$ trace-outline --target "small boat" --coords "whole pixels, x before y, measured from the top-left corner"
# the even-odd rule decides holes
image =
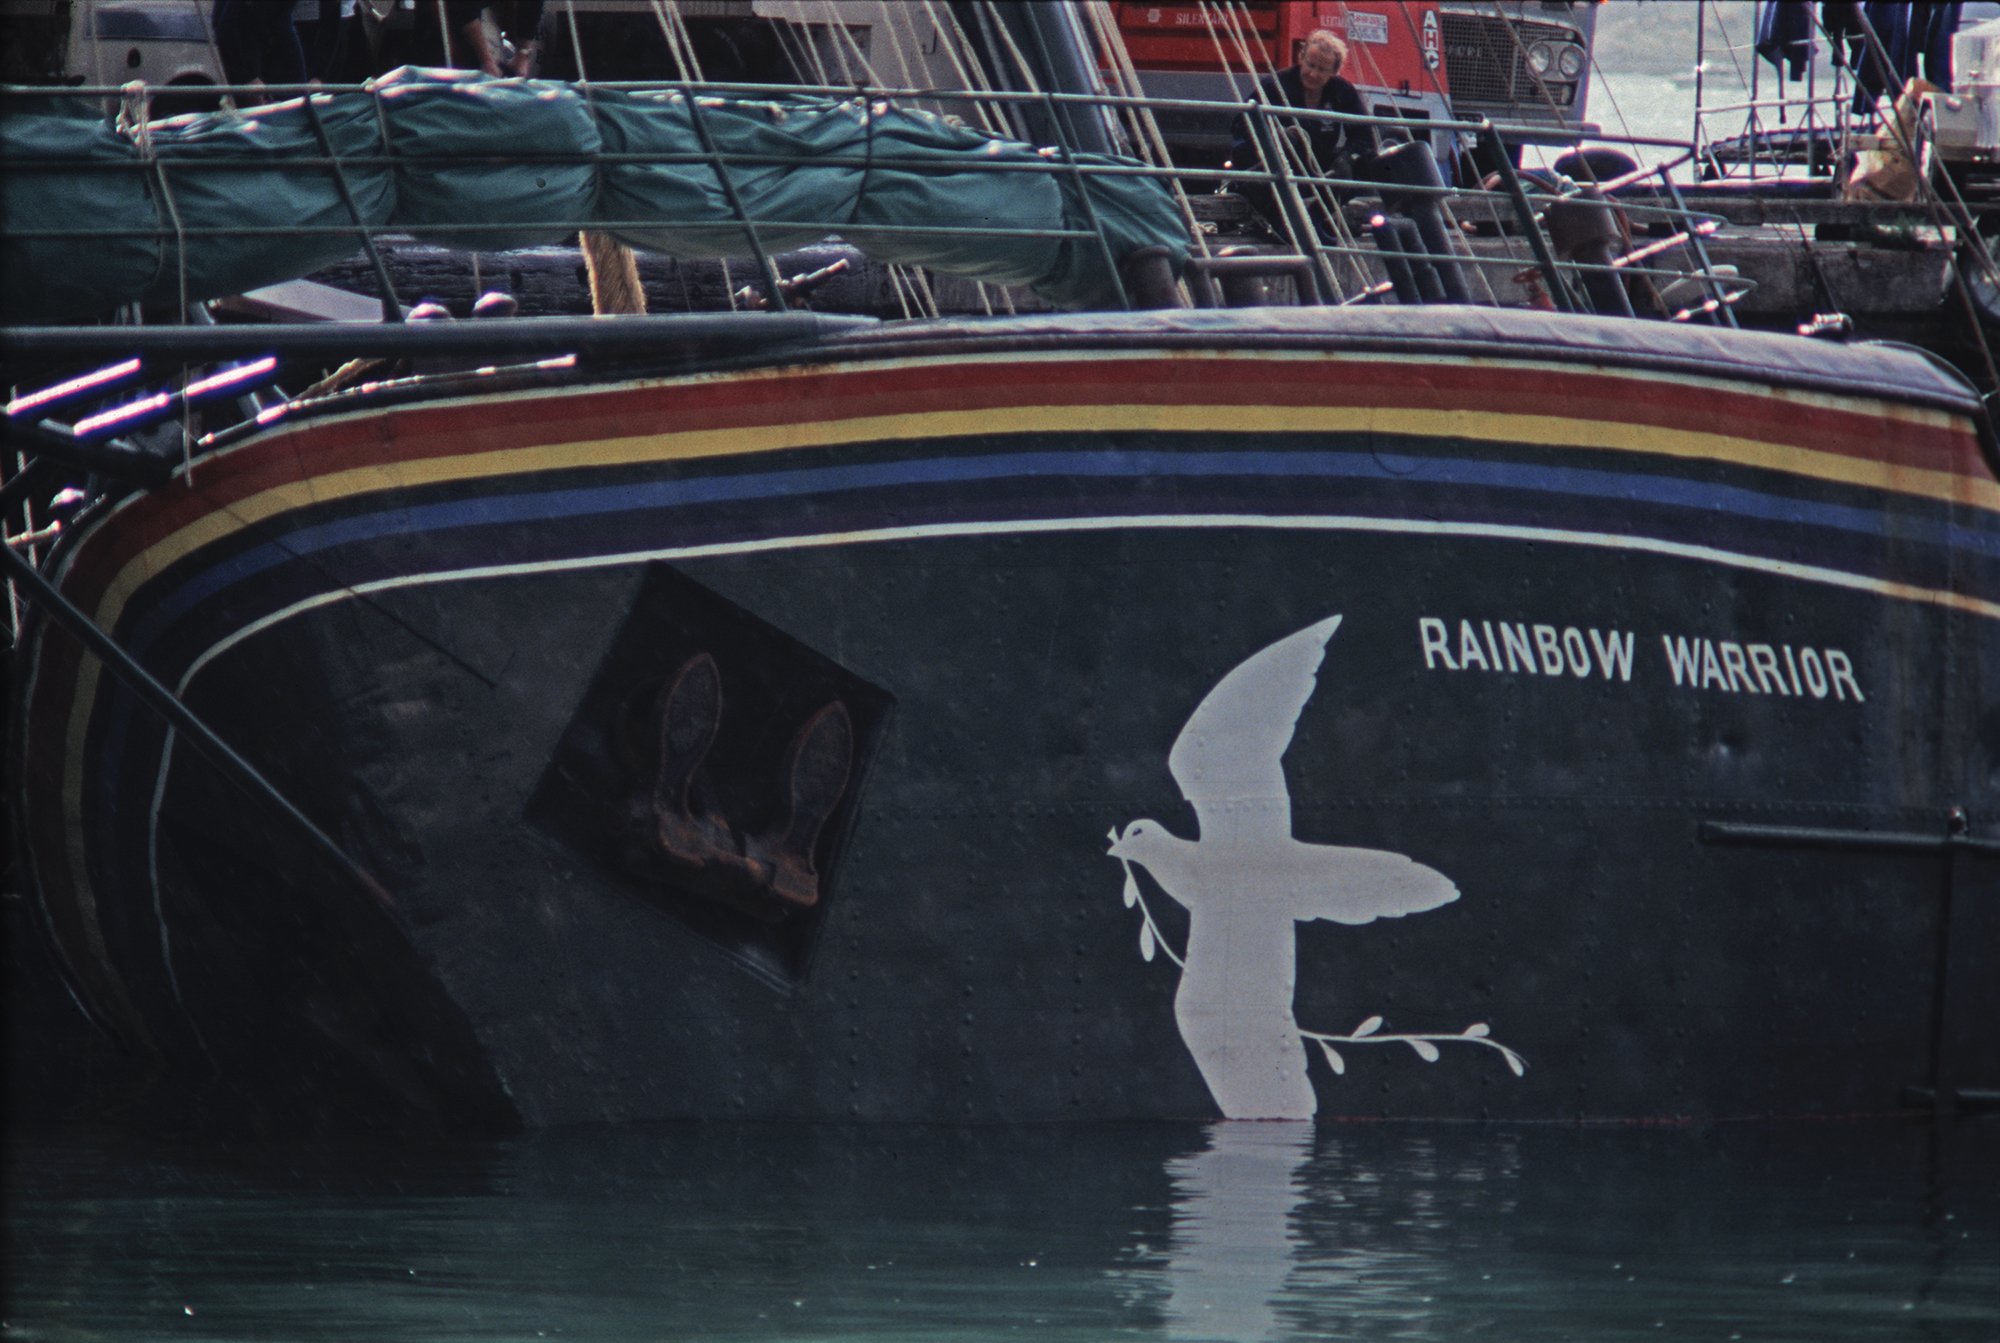
[[[95,473],[99,491],[42,551],[10,547],[10,578],[27,599],[14,647],[10,801],[18,863],[65,987],[146,1084],[147,1105],[209,1118],[254,1113],[454,1130],[734,1115],[915,1121],[1221,1117],[1670,1120],[1834,1115],[1978,1104],[2000,1078],[2000,479],[1982,398],[1956,370],[1911,349],[1733,330],[1719,301],[1681,322],[1467,303],[1394,303],[1392,278],[1292,306],[1221,306],[1283,274],[1306,299],[1334,280],[1312,257],[1210,257],[1102,203],[1158,200],[1177,218],[1159,165],[981,140],[966,157],[1051,186],[1063,266],[1021,261],[1023,230],[1002,224],[986,255],[948,231],[925,254],[1005,281],[1065,286],[1071,312],[900,322],[773,311],[554,320],[8,329],[8,352],[101,369],[10,405],[10,444]],[[1535,214],[1519,244],[1539,246],[1561,309],[1579,309],[1615,271],[1550,254]],[[257,379],[354,358],[380,361],[314,389],[256,393]],[[679,154],[722,184],[763,151],[711,143]],[[661,95],[692,132],[746,108]],[[767,123],[805,124],[806,104],[755,95]],[[1422,244],[1388,262],[1478,264]],[[148,369],[189,365],[140,409]]]

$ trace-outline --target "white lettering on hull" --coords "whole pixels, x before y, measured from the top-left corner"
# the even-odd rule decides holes
[[[1422,616],[1417,620],[1419,649],[1426,670],[1633,681],[1637,640],[1635,632],[1504,620],[1459,618],[1455,626],[1444,617]],[[1851,657],[1841,649],[1788,644],[1748,643],[1697,636],[1661,634],[1662,669],[1674,687],[1734,694],[1754,694],[1861,703],[1867,701]]]
[[[1663,634],[1660,640],[1673,685],[1721,691],[1862,702],[1866,700],[1850,657],[1841,649],[1758,643],[1748,644]]]
[[[1632,678],[1636,636],[1631,632],[1501,621],[1460,619],[1454,640],[1453,632],[1444,619],[1426,616],[1419,619],[1419,641],[1426,668],[1452,671],[1477,670],[1554,677],[1592,677],[1629,682]]]

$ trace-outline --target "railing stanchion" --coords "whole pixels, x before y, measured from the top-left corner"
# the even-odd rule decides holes
[[[1273,176],[1274,195],[1301,251],[1313,260],[1313,287],[1320,304],[1336,305],[1341,297],[1333,289],[1330,278],[1331,268],[1325,259],[1318,235],[1267,119],[1268,105],[1257,100],[1244,105],[1250,126],[1267,169]]]
[[[1577,313],[1579,308],[1558,267],[1502,139],[1491,121],[1482,119],[1479,133],[1482,145],[1486,147],[1507,193],[1511,199],[1519,221],[1549,288],[1551,298],[1562,312]]]
[[[733,212],[742,225],[759,272],[760,283],[773,310],[779,312],[789,311],[776,270],[763,245],[755,224],[743,204],[724,159],[714,140],[701,108],[699,96],[691,85],[683,81],[682,91],[687,100],[691,120]],[[867,104],[863,101],[862,116],[870,115]]]
[[[1732,328],[1740,328],[1729,303],[1721,301],[1724,297],[1720,283],[1715,277],[1708,251],[1701,233],[1692,227],[1693,221],[1687,206],[1668,170],[1663,168],[1659,174],[1681,217],[1683,226],[1690,233],[1690,242],[1696,256],[1704,287],[1710,300],[1717,300],[1716,313],[1722,324]]]
[[[344,206],[353,219],[380,286],[384,322],[402,322],[403,312],[385,263],[374,240],[372,229],[362,217],[330,138],[314,104],[315,91],[308,89],[302,100],[304,109],[322,151]]]

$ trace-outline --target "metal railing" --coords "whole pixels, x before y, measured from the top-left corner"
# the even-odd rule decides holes
[[[1407,120],[1271,107],[1258,96],[1232,107],[1258,147],[1257,163],[1196,172],[1132,159],[1090,161],[1066,143],[1012,162],[969,153],[951,171],[1157,180],[1178,203],[1189,227],[1185,269],[1160,256],[1117,256],[1104,220],[1092,212],[1065,228],[1025,228],[1007,220],[924,227],[869,223],[871,237],[916,235],[1011,243],[1030,237],[1095,249],[1111,267],[1118,306],[1228,306],[1272,302],[1272,281],[1302,304],[1459,302],[1735,325],[1730,306],[1747,286],[1718,279],[1704,245],[1717,222],[1688,209],[1671,177],[1693,146],[1604,136],[1635,149],[1668,149],[1665,161],[1606,182],[1580,183],[1517,173],[1502,129],[1487,121],[1428,121],[1419,140]],[[169,201],[174,173],[305,170],[337,182],[349,224],[298,224],[274,231],[300,236],[350,236],[368,256],[382,297],[383,322],[293,326],[216,322],[201,304],[178,304],[168,325],[95,324],[0,328],[0,359],[73,371],[93,360],[127,359],[140,371],[119,383],[124,401],[84,394],[54,408],[17,395],[3,424],[13,497],[1,511],[32,566],[63,525],[50,500],[28,498],[55,469],[92,472],[102,488],[157,487],[178,470],[191,482],[202,453],[316,406],[352,405],[569,380],[586,361],[734,361],[817,347],[863,319],[787,310],[786,290],[761,237],[840,227],[819,221],[759,216],[731,189],[727,222],[597,218],[425,225],[424,235],[566,230],[739,229],[773,311],[586,319],[503,317],[461,322],[408,322],[372,227],[349,191],[348,174],[434,165],[518,168],[639,163],[710,172],[724,185],[740,174],[797,166],[936,167],[938,161],[883,154],[809,156],[727,152],[706,135],[699,152],[648,154],[341,155],[313,115],[317,152],[179,165],[143,153],[119,162],[40,160],[37,171],[138,172]],[[931,105],[1036,105],[1059,130],[1066,105],[1137,114],[1216,108],[1211,102],[1098,95],[816,85],[616,85],[624,89],[681,88],[703,98]],[[1185,193],[1191,184],[1268,193],[1276,243],[1244,236],[1235,254],[1215,255]],[[186,226],[170,208],[146,230],[81,222],[6,239],[64,238],[96,244],[143,237],[184,268],[188,241],[230,235],[232,228]],[[1293,133],[1311,123],[1338,124],[1378,146],[1358,174],[1332,174]],[[0,115],[24,97],[90,99],[128,90],[0,88]],[[189,412],[200,389],[222,384],[211,420],[198,426]],[[316,370],[304,391],[271,390],[283,369]],[[1651,177],[1659,184],[1649,199],[1613,196]],[[1431,150],[1432,136],[1447,147],[1443,170]],[[1481,180],[1454,181],[1464,167]]]
[[[1687,208],[1664,167],[1645,170],[1663,183],[1658,199],[1645,203],[1603,199],[1605,185],[1524,180],[1505,153],[1502,128],[1485,121],[1428,121],[1423,137],[1467,150],[1451,156],[1479,166],[1484,182],[1453,183],[1442,172],[1385,182],[1372,175],[1335,176],[1294,143],[1292,126],[1345,125],[1349,133],[1393,143],[1364,163],[1419,157],[1404,119],[1274,107],[1254,98],[1230,108],[1248,126],[1262,162],[1193,172],[1137,161],[1087,163],[1066,143],[1031,161],[992,161],[969,155],[954,172],[1145,178],[1182,186],[1191,180],[1268,193],[1279,217],[1269,221],[1303,266],[1289,268],[1310,302],[1409,301],[1395,273],[1410,265],[1470,278],[1443,286],[1456,297],[1503,306],[1548,305],[1559,311],[1634,311],[1630,303],[1605,303],[1607,276],[1636,291],[1694,278],[1704,289],[1700,305],[1651,314],[1681,320],[1729,320],[1727,306],[1742,286],[1718,287],[1701,247],[1703,218]],[[345,172],[474,165],[520,168],[640,164],[710,170],[726,188],[739,174],[758,169],[819,166],[889,171],[935,169],[938,161],[882,153],[797,155],[724,152],[709,139],[700,152],[645,154],[497,154],[472,158],[405,151],[342,157],[331,153],[261,156],[245,161],[39,160],[36,170],[164,174],[307,169],[342,179]],[[1117,112],[1217,111],[1212,102],[1097,94],[825,85],[604,83],[599,90],[698,92],[701,97],[759,102],[862,99],[897,106],[1035,105],[1049,112],[1074,105]],[[578,229],[664,233],[681,226],[713,235],[717,221],[652,218],[539,218],[424,225],[422,234],[439,238],[512,231],[524,237]],[[1100,249],[1116,275],[1123,269],[1099,220],[1054,230],[989,223],[909,226],[870,222],[868,235],[1005,240],[1057,238]],[[171,257],[175,243],[229,236],[235,229],[158,224],[148,229],[82,226],[17,231],[17,238],[152,239]],[[841,231],[824,220],[754,216],[731,191],[732,219],[754,256],[760,232]],[[1593,257],[1549,237],[1550,211],[1573,236],[1577,219],[1616,222],[1610,254]],[[134,99],[138,91],[104,86],[0,90],[0,112],[17,98]],[[354,212],[352,223],[298,225],[261,232],[319,236],[351,234],[367,250],[383,232]],[[1670,264],[1680,244],[1631,257],[1631,229],[1657,224],[1685,242],[1687,268]],[[1368,232],[1373,218],[1413,215],[1444,220],[1412,245],[1406,232]],[[317,95],[372,92],[368,86],[258,89],[266,97]],[[1689,145],[1605,135],[1606,143],[1672,149],[1676,165],[1695,152]],[[1180,302],[1198,304],[1217,298],[1202,279],[1180,291]],[[386,300],[394,299],[387,274],[377,267]],[[1465,237],[1468,219],[1481,235],[1476,246]],[[768,276],[772,262],[763,256],[757,271]],[[250,93],[225,86],[217,94]]]

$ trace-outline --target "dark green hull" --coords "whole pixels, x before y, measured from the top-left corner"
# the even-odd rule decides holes
[[[781,368],[394,403],[279,426],[196,465],[195,486],[111,510],[72,545],[64,585],[394,895],[373,903],[49,635],[27,645],[20,805],[44,908],[80,998],[175,1077],[208,1067],[263,1104],[339,1089],[357,1109],[503,1124],[716,1114],[984,1121],[1243,1114],[1222,1074],[1291,1052],[1319,1116],[1575,1119],[1881,1112],[2000,1080],[1999,762],[2000,498],[1961,393],[1913,358],[1823,347],[1788,372],[1794,342],[1576,322],[1569,347],[1534,317],[1260,313],[944,327],[841,343]],[[1203,1018],[1185,885],[1105,850],[1140,817],[1220,854],[1233,841],[1196,818],[1178,737],[1229,674],[1314,627],[1323,631],[1281,759],[1292,853],[1399,855],[1451,889],[1428,905],[1351,892],[1323,907],[1252,862],[1205,877],[1206,941],[1293,936],[1291,1036],[1247,1007],[1241,1055],[1196,1039],[1274,985],[1241,983]],[[787,744],[834,702],[850,722],[845,775],[809,845],[815,899],[771,911],[744,878],[698,874],[646,837],[680,806],[749,853],[784,826]],[[721,716],[691,789],[669,797],[673,676],[705,653],[717,668]]]

